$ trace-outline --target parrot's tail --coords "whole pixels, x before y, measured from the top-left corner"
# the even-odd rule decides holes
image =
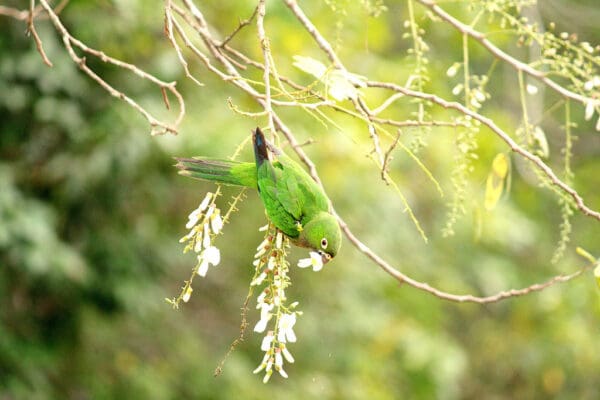
[[[254,150],[256,165],[258,168],[265,160],[269,161],[269,157],[267,149],[267,144],[263,132],[257,127],[253,134],[253,140]]]
[[[180,169],[179,174],[190,177],[205,180],[231,185],[235,185],[251,187],[257,187],[257,176],[256,167],[254,163],[232,161],[226,160],[196,157],[194,158],[175,158],[178,162],[175,166]]]

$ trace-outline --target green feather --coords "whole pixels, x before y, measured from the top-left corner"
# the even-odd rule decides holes
[[[240,162],[199,157],[191,158],[177,158],[177,166],[181,175],[233,185],[239,185],[257,188],[267,214],[274,225],[291,239],[296,245],[310,248],[333,257],[339,250],[341,242],[341,231],[336,219],[329,211],[329,203],[327,197],[322,189],[301,166],[288,157],[280,150],[275,148],[267,143],[262,132],[257,127],[253,137],[255,156],[255,163]],[[270,154],[275,156],[276,160],[271,160]]]
[[[224,184],[244,186],[256,188],[257,184],[256,169],[254,163],[230,161],[230,160],[215,159],[200,157],[192,158],[175,158],[178,162],[175,166],[180,169],[179,174],[198,179],[213,181]]]

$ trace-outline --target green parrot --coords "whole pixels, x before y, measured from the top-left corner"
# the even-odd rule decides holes
[[[257,127],[253,134],[255,162],[241,162],[201,157],[187,158],[177,158],[176,167],[180,169],[179,174],[199,179],[213,181],[224,184],[244,186],[258,189],[259,195],[265,207],[267,215],[274,225],[290,239],[295,245],[312,249],[320,255],[323,263],[326,263],[338,254],[341,244],[341,231],[336,219],[329,211],[329,204],[325,193],[303,168],[277,148],[267,142],[261,130]],[[269,149],[275,159],[271,159]]]

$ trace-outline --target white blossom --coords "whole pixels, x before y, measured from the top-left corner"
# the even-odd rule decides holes
[[[451,66],[450,66],[446,72],[446,73],[448,77],[454,77],[457,73],[461,65],[460,63],[455,63]]]
[[[283,370],[283,359],[280,351],[277,349],[275,353],[275,369],[279,372],[282,377],[287,378],[289,378],[288,377],[287,373]]]
[[[223,226],[223,221],[218,210],[217,211],[211,220],[211,225],[212,231],[216,234],[218,234],[221,230]]]
[[[594,50],[593,46],[591,46],[589,42],[583,41],[585,42],[581,42],[581,47],[590,54],[594,52]]]
[[[213,194],[210,192],[208,192],[203,200],[200,204],[198,208],[200,211],[204,211],[208,205],[211,199]]]
[[[202,213],[199,209],[195,209],[190,213],[188,217],[188,221],[186,225],[186,229],[191,229],[198,221]]]
[[[211,217],[214,212],[216,208],[214,204],[211,204],[207,212],[206,213],[206,218],[207,218]]]
[[[452,90],[452,94],[456,96],[456,95],[460,94],[463,89],[463,84],[457,84]]]
[[[269,351],[267,351],[260,365],[254,370],[253,371],[254,374],[256,374],[263,370],[266,366],[269,358],[270,358],[270,354]]]
[[[193,291],[192,287],[191,286],[187,286],[189,287],[185,290],[185,292],[182,297],[182,300],[186,303],[188,302],[190,298]]]
[[[271,343],[272,343],[274,339],[274,335],[273,331],[269,331],[265,337],[264,337],[262,342],[261,345],[261,350],[263,351],[267,351],[270,349]]]
[[[267,224],[265,225],[260,227],[259,230],[260,231],[262,232],[267,230],[269,228],[269,224]]]
[[[261,284],[267,276],[266,271],[265,273],[264,271],[249,284],[252,286],[257,286]]]
[[[263,332],[266,328],[268,322],[271,318],[273,313],[269,312],[274,308],[273,304],[262,303],[261,306],[261,315],[260,319],[257,323],[254,328],[254,331],[259,333]]]
[[[261,308],[262,304],[264,304],[264,299],[266,298],[267,292],[265,289],[258,297],[257,300],[257,305],[256,309]]]
[[[276,240],[276,247],[277,249],[281,249],[282,247],[283,236],[281,232],[279,231],[277,231]]]
[[[200,256],[198,256],[199,262],[200,260],[200,265],[197,271],[197,274],[203,277],[205,277],[207,273],[209,265],[208,261],[204,259]]]
[[[477,89],[474,89],[473,92],[474,98],[481,102],[485,101],[486,98],[484,93]]]
[[[260,249],[255,255],[255,258],[258,258],[265,254],[266,250],[266,248],[264,248]]]
[[[220,262],[220,253],[219,249],[213,246],[208,246],[198,257],[200,264],[197,273],[201,276],[205,277],[208,270],[209,265],[217,266]]]
[[[594,102],[592,101],[588,101],[586,104],[585,110],[585,114],[584,118],[586,121],[591,119],[594,113]]]
[[[183,243],[187,241],[193,237],[196,233],[196,229],[194,227],[188,234],[182,237],[179,241],[179,243]]]
[[[260,246],[257,246],[256,250],[259,251],[266,248],[267,246],[270,242],[268,239],[264,239],[259,245]]]
[[[291,342],[296,342],[296,336],[293,330],[293,326],[295,325],[296,321],[296,313],[289,314],[285,313],[280,316],[278,334],[277,340],[282,343]]]
[[[270,243],[270,240],[267,238],[266,237],[257,248],[257,252],[254,257],[257,258],[261,257],[264,253],[265,254]]]
[[[205,249],[211,246],[211,240],[209,231],[208,224],[205,224],[203,228],[203,233],[202,237],[203,241],[203,246]]]
[[[269,363],[267,365],[268,370],[267,368],[265,375],[263,379],[263,383],[267,383],[269,380],[272,374],[272,369],[270,367]],[[272,363],[272,361],[270,361],[271,365]]]
[[[531,95],[534,95],[538,93],[538,87],[532,84],[527,84],[526,87],[527,92]]]
[[[209,263],[215,266],[219,264],[220,262],[220,252],[218,248],[213,246],[210,246],[205,249],[203,253],[204,258],[208,260]]]
[[[285,359],[290,363],[294,363],[295,361],[295,360],[292,355],[289,351],[285,345],[281,344],[280,347],[282,353]]]
[[[201,234],[196,240],[196,242],[194,246],[194,252],[199,253],[202,249],[202,245]]]
[[[312,267],[314,272],[321,270],[323,266],[323,261],[321,255],[316,252],[312,251],[308,254],[310,254],[310,258],[301,259],[299,260],[297,265],[301,268]]]

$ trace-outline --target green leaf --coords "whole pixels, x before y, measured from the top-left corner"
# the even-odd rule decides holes
[[[341,101],[347,99],[354,99],[358,97],[359,92],[357,88],[366,86],[364,77],[350,73],[344,70],[328,68],[319,61],[309,57],[298,56],[294,56],[294,66],[318,79],[325,84],[328,94],[337,101]]]
[[[293,65],[299,69],[311,75],[320,80],[322,79],[327,72],[327,67],[319,61],[309,57],[297,56],[297,55],[293,57],[294,61]]]
[[[489,211],[493,210],[502,195],[504,187],[504,183],[508,175],[509,167],[509,160],[505,153],[499,153],[494,159],[492,165],[492,169],[489,174],[486,183],[486,189],[484,203],[485,209]]]

